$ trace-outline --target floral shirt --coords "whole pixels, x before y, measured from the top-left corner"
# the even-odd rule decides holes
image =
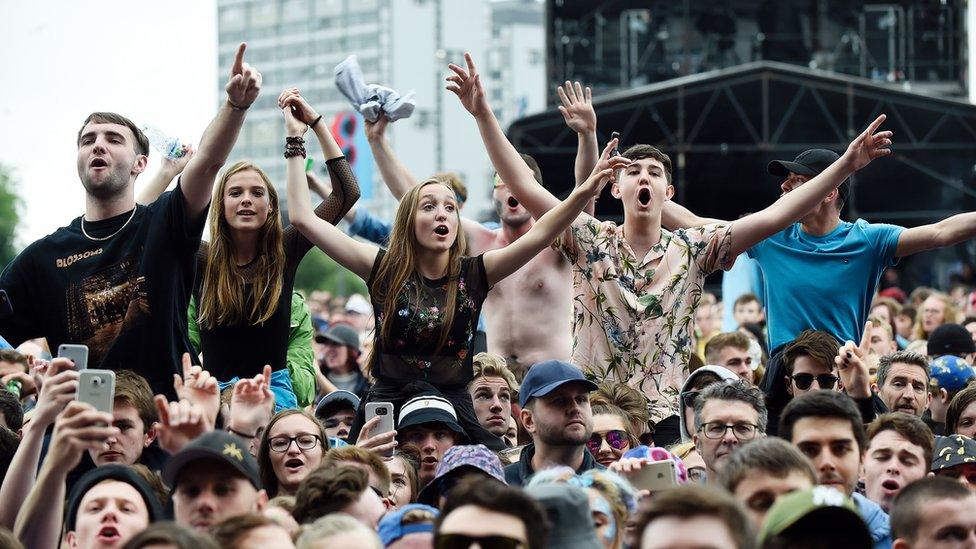
[[[688,374],[688,360],[693,351],[693,318],[702,295],[704,277],[718,268],[729,269],[734,258],[728,257],[732,224],[715,224],[672,232],[662,229],[660,241],[642,258],[637,258],[624,236],[624,227],[583,214],[571,225],[569,238],[559,245],[563,253],[574,266],[574,328],[573,361],[592,377],[601,381],[607,379],[626,382],[646,395],[650,402],[652,418],[657,421],[678,413],[677,398],[681,387]]]
[[[482,305],[489,290],[483,256],[462,257],[457,294],[454,304],[454,318],[448,337],[442,348],[437,350],[444,319],[449,277],[433,280],[415,276],[407,281],[399,297],[392,326],[393,336],[388,344],[377,334],[374,351],[376,358],[372,374],[379,382],[402,383],[419,380],[426,381],[440,388],[461,388],[473,379],[473,339]],[[377,288],[380,283],[375,276],[385,251],[381,251],[377,256],[367,283],[371,296],[378,295]],[[382,326],[384,311],[382,305],[372,298],[377,330]]]

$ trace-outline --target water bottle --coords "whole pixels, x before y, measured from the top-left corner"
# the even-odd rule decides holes
[[[19,399],[21,394],[22,385],[19,380],[11,380],[5,386],[6,390],[12,393]]]
[[[176,138],[170,137],[154,126],[148,125],[144,125],[141,129],[148,139],[153,148],[160,152],[166,158],[170,160],[175,160],[184,156],[185,152],[182,143]]]

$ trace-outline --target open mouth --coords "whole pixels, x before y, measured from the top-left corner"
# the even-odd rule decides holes
[[[901,485],[897,481],[889,479],[881,483],[882,488],[889,491],[895,491],[899,489]]]
[[[638,201],[642,207],[646,207],[650,204],[651,200],[651,193],[648,188],[644,187],[639,190],[637,195]]]
[[[511,208],[515,208],[519,206],[519,204],[518,200],[513,197],[510,196],[507,201],[507,205]]]
[[[256,212],[255,212],[251,210],[242,210],[238,212],[238,215],[243,216],[251,216],[256,215]]]
[[[302,467],[305,463],[300,459],[295,458],[287,460],[284,464],[287,469],[297,469]]]
[[[96,158],[90,161],[89,166],[93,168],[101,168],[108,167],[108,162],[101,158]]]
[[[449,230],[447,226],[445,225],[438,225],[434,230],[435,234],[442,236],[445,236],[449,234]]]
[[[437,458],[432,456],[427,456],[422,461],[422,465],[425,467],[436,468],[438,462]]]
[[[120,538],[120,535],[116,527],[110,526],[105,526],[100,529],[97,535],[98,539],[106,541],[113,540]]]

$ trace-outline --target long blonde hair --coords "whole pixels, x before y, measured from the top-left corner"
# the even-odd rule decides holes
[[[243,323],[260,324],[268,320],[276,311],[283,288],[284,262],[283,231],[277,192],[267,176],[260,168],[247,161],[240,161],[228,168],[221,177],[215,189],[209,215],[210,240],[202,285],[198,321],[200,325],[211,329],[217,326]],[[229,179],[234,175],[248,170],[253,171],[263,180],[267,188],[271,211],[260,231],[254,276],[252,282],[252,299],[249,307],[246,302],[244,278],[238,273],[229,226],[224,214],[224,194]]]
[[[943,313],[943,324],[950,324],[958,322],[958,314],[955,304],[950,296],[942,292],[934,291],[929,294],[926,300],[933,297],[938,299],[943,302],[945,307]],[[912,335],[912,340],[927,340],[931,334],[924,329],[924,299],[918,309]]]
[[[430,178],[410,189],[400,201],[390,235],[388,248],[379,265],[375,277],[379,283],[374,285],[374,298],[383,311],[382,322],[379,328],[379,336],[385,345],[391,344],[393,324],[396,313],[398,297],[404,292],[407,282],[412,279],[416,281],[414,295],[405,296],[409,302],[417,303],[422,283],[416,270],[416,250],[419,246],[415,229],[417,207],[423,188],[433,184],[442,185],[454,192],[451,187],[438,179]],[[458,229],[456,238],[449,249],[448,276],[446,302],[442,308],[444,315],[437,351],[446,343],[453,323],[462,257],[466,246],[465,232],[461,230],[459,213],[458,218]],[[367,363],[372,366],[376,357],[374,350]]]

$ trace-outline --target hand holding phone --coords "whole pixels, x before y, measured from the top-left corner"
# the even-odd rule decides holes
[[[652,493],[672,488],[678,486],[676,466],[674,461],[670,460],[661,460],[663,461],[643,462],[637,469],[630,472],[626,476],[631,482],[634,487],[640,490],[646,490]]]
[[[362,448],[374,451],[385,457],[392,457],[396,443],[394,439],[395,435],[394,426],[394,408],[391,402],[368,402],[365,407],[365,423],[356,445]]]
[[[91,404],[97,411],[111,414],[113,410],[115,387],[115,372],[110,370],[101,370],[93,369],[80,372],[78,383],[77,401]]]
[[[58,358],[67,358],[73,361],[75,370],[80,371],[87,369],[87,366],[89,350],[86,345],[78,344],[61,344],[58,348]]]

